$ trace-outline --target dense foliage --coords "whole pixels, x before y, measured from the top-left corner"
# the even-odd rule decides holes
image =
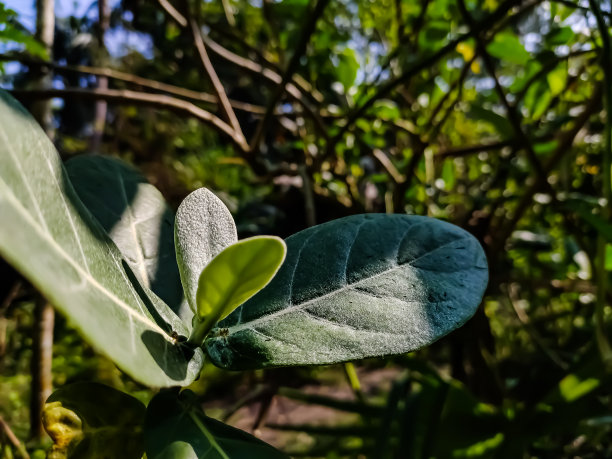
[[[54,143],[64,160],[92,151],[132,162],[176,209],[187,193],[202,186],[214,190],[232,212],[240,238],[261,234],[288,236],[307,227],[341,217],[367,212],[427,215],[450,221],[474,235],[486,250],[490,273],[489,287],[478,313],[461,329],[425,350],[392,358],[357,361],[355,365],[226,373],[207,365],[195,391],[210,415],[260,433],[266,440],[296,456],[441,457],[606,457],[612,455],[610,412],[610,294],[607,286],[612,268],[612,228],[609,215],[610,185],[610,67],[609,24],[611,17],[609,1],[540,0],[224,1],[151,2],[123,0],[112,11],[106,29],[93,8],[85,16],[57,19],[52,61],[46,62],[15,14],[0,10],[5,61],[21,62],[20,71],[3,75],[4,86],[25,104],[54,96]],[[23,442],[27,439],[27,390],[34,290],[3,264],[0,315],[0,415]],[[55,327],[53,372],[56,388],[67,382],[95,380],[128,392],[146,403],[153,396],[92,351],[61,317]],[[53,72],[53,88],[33,89],[28,83],[42,72]],[[3,429],[3,454],[20,454]],[[333,414],[333,424],[319,422],[316,409]],[[81,174],[76,157],[68,173],[74,182]],[[108,113],[99,120],[99,101],[108,102]],[[102,30],[109,52],[96,39]],[[27,446],[33,451],[40,445],[32,440]]]

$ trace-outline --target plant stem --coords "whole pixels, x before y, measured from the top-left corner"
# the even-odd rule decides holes
[[[601,218],[608,223],[610,219],[610,211],[609,207],[612,200],[611,168],[612,162],[612,97],[611,91],[612,85],[611,53],[609,32],[597,0],[588,0],[597,21],[597,25],[601,36],[603,50],[602,63],[604,74],[604,100],[606,115],[606,123],[604,133],[604,148],[602,152],[602,195],[604,202],[601,211]],[[606,241],[603,234],[599,233],[597,243],[596,267],[597,295],[595,314],[595,330],[597,344],[603,361],[608,370],[612,370],[612,349],[606,335],[604,321],[604,309],[606,305],[606,297],[608,274],[605,268],[605,261]]]

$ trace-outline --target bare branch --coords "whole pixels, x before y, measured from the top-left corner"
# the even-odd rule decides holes
[[[405,177],[399,172],[395,166],[383,151],[379,149],[375,148],[373,151],[373,156],[377,159],[394,181],[397,184],[405,182]]]
[[[432,54],[417,62],[402,74],[392,79],[385,84],[381,85],[376,93],[371,96],[362,104],[355,108],[352,112],[347,115],[347,120],[345,124],[331,141],[331,146],[338,142],[357,119],[361,117],[376,101],[385,96],[395,88],[411,79],[422,71],[428,68],[437,62],[447,54],[455,50],[456,46],[460,43],[472,37],[476,34],[502,19],[512,8],[519,5],[526,0],[507,0],[487,17],[477,23],[473,29],[460,35]]]
[[[166,11],[166,13],[170,16],[183,28],[187,27],[188,23],[186,18],[177,10],[174,7],[168,0],[158,0],[158,2],[162,8]]]
[[[489,253],[498,253],[514,230],[516,226],[531,204],[533,200],[534,195],[548,185],[548,174],[558,165],[561,160],[570,149],[578,133],[583,127],[593,113],[600,107],[603,91],[602,85],[598,84],[595,88],[592,96],[586,105],[584,110],[573,122],[573,126],[568,130],[561,133],[558,137],[558,143],[557,147],[544,166],[545,175],[536,175],[536,180],[528,188],[523,195],[512,215],[510,219],[505,221],[492,230],[485,241],[489,247]]]
[[[319,18],[330,0],[318,0],[303,29],[297,45],[280,83],[277,87],[267,107],[266,112],[257,127],[256,131],[250,144],[252,152],[256,152],[259,148],[264,134],[277,103],[285,91],[287,82],[290,81],[293,74],[297,68],[300,60],[304,53],[312,35],[314,32]]]
[[[3,432],[6,437],[13,446],[19,453],[23,459],[31,459],[26,449],[14,433],[6,421],[0,416],[0,431]]]
[[[458,0],[459,10],[470,28],[470,30],[475,31],[474,35],[476,42],[477,51],[481,58],[490,76],[494,82],[496,91],[499,99],[505,108],[508,119],[520,144],[521,148],[525,150],[528,159],[536,174],[539,175],[546,175],[542,165],[537,157],[530,140],[522,127],[522,119],[516,107],[510,103],[506,96],[503,88],[496,75],[494,62],[488,53],[483,39],[481,36],[481,31],[477,30],[477,25],[468,11],[464,0]],[[544,181],[544,186],[548,185],[548,181]]]
[[[116,80],[159,91],[200,102],[217,105],[219,102],[216,96],[208,93],[192,90],[146,78],[113,69],[87,66],[82,65],[68,66],[63,66],[52,62],[42,61],[20,54],[11,54],[0,55],[0,61],[17,61],[29,66],[43,66],[51,68],[60,73],[82,73],[97,76],[104,76]],[[266,112],[264,107],[230,99],[230,103],[234,109],[246,112],[263,115]]]
[[[433,156],[435,160],[440,161],[448,158],[463,157],[478,153],[496,150],[516,145],[516,140],[512,139],[513,140],[508,140],[496,142],[453,149],[442,151]]]
[[[222,110],[229,121],[232,128],[235,132],[235,136],[242,141],[246,142],[237,118],[232,108],[224,88],[211,62],[202,39],[202,33],[195,19],[191,18],[189,24],[193,40],[205,70],[211,81],[216,94],[219,100],[219,104]]]
[[[131,104],[158,107],[193,116],[230,137],[235,145],[239,147],[243,153],[249,149],[244,138],[240,138],[228,124],[213,114],[187,101],[161,94],[154,94],[125,90],[69,88],[69,89],[25,90],[15,90],[11,91],[16,98],[23,100],[77,97],[96,100],[101,99],[111,102],[122,104]]]

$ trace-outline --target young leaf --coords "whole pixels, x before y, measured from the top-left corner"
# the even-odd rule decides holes
[[[146,407],[137,399],[115,389],[98,383],[81,382],[66,386],[54,392],[46,402],[42,415],[43,425],[54,443],[48,453],[48,458],[89,459],[114,457],[128,459],[140,459],[144,452],[143,429]]]
[[[188,195],[178,208],[175,221],[175,239],[176,255],[185,296],[193,313],[197,312],[196,296],[200,275],[208,263],[225,248],[237,241],[237,234],[234,220],[226,206],[210,191],[205,188],[201,188]]]
[[[205,267],[200,276],[196,298],[199,323],[194,329],[192,341],[200,345],[205,336],[214,325],[268,284],[280,267],[285,257],[286,249],[285,243],[279,237],[269,236],[257,236],[242,240],[226,248],[220,253]]]
[[[475,237],[454,225],[426,217],[399,215],[366,214],[343,218],[307,229],[287,239],[287,257],[282,267],[269,285],[236,310],[212,330],[205,342],[206,349],[215,364],[228,369],[241,369],[292,365],[327,364],[375,356],[405,353],[428,345],[465,323],[476,311],[487,284],[488,274],[485,254]]]
[[[91,344],[111,358],[119,367],[139,382],[153,386],[170,386],[189,383],[196,377],[202,365],[203,355],[199,349],[191,350],[172,337],[172,331],[184,336],[188,330],[163,302],[151,299],[140,285],[114,244],[78,198],[51,142],[25,109],[6,93],[0,91],[0,216],[0,255],[17,269],[48,298],[51,303],[67,316]]]
[[[189,391],[183,391],[180,395],[174,390],[167,390],[159,393],[151,401],[147,409],[145,424],[145,448],[148,459],[229,459],[238,458],[261,459],[287,459],[286,455],[245,432],[222,423],[206,416],[193,399],[193,394]]]
[[[530,53],[526,51],[518,36],[510,32],[503,32],[495,35],[494,39],[486,48],[488,53],[497,58],[514,64],[525,65],[531,58]]]
[[[174,249],[174,215],[159,190],[148,182],[144,176],[129,165],[116,159],[102,156],[80,156],[68,161],[65,165],[69,177],[80,199],[97,219],[119,249],[141,284],[149,288],[187,322],[191,320],[190,309],[186,307],[189,316],[185,319],[179,310],[183,299],[183,292]]]

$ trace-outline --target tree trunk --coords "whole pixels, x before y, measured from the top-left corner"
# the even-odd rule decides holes
[[[54,318],[54,309],[44,298],[40,297],[36,303],[35,314],[33,349],[31,364],[31,376],[30,421],[30,431],[32,438],[41,438],[45,435],[41,420],[41,415],[42,409],[46,400],[52,392],[52,360],[53,340]]]
[[[44,436],[44,431],[41,421],[41,413],[44,403],[52,391],[52,359],[54,316],[54,310],[42,296],[36,303],[35,308],[33,339],[33,349],[31,365],[30,423],[30,431],[32,438],[39,439]],[[52,59],[55,20],[54,9],[54,0],[37,0],[36,38],[44,45],[50,61]],[[36,102],[31,108],[32,113],[51,138],[52,136],[52,119],[51,100]],[[40,74],[36,76],[33,85],[38,88],[45,89],[51,87],[52,79],[51,68],[42,68]]]
[[[105,34],[110,22],[110,8],[107,0],[98,0],[98,9],[99,19],[97,39],[97,46],[95,60],[95,65],[104,67],[107,60],[107,53],[104,41]],[[91,151],[94,153],[99,153],[101,147],[105,126],[107,111],[107,102],[103,100],[97,100],[95,107],[95,115],[93,128],[93,134],[91,140]],[[108,89],[108,78],[105,76],[98,76],[98,89]]]

